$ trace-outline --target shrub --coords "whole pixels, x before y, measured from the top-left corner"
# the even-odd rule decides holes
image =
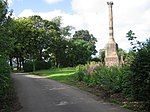
[[[0,69],[0,111],[8,111],[10,107],[10,103],[9,105],[11,97],[9,96],[11,95],[10,92],[12,89],[12,81],[10,77],[10,69],[8,64],[6,60],[5,58],[4,60],[4,58],[0,56],[0,66],[1,64]]]
[[[135,56],[133,63],[131,65],[131,70],[133,73],[130,78],[132,86],[132,91],[134,99],[141,101],[143,101],[145,105],[145,106],[149,111],[150,109],[150,39],[148,40],[147,40],[146,44],[140,49],[138,51]]]
[[[84,65],[80,65],[76,67],[76,72],[77,76],[76,74],[76,79],[79,81],[83,81],[84,76],[85,78],[86,71],[84,70],[86,70]]]
[[[113,92],[122,92],[124,87],[127,85],[125,82],[126,77],[128,74],[129,67],[124,65],[125,66],[115,66],[109,67],[103,66],[96,64],[88,64],[84,66],[82,65],[78,66],[77,69],[79,69],[75,72],[77,72],[77,76],[76,76],[79,81],[83,81],[88,84],[86,85],[93,86],[99,86],[108,91]]]
[[[117,66],[107,67],[103,66],[105,67],[99,67],[96,71],[96,75],[99,75],[97,76],[99,83],[103,88],[110,91],[111,92],[122,92],[124,85],[125,77],[127,74],[127,72],[126,72],[128,68],[128,66]]]
[[[24,72],[32,72],[33,70],[33,63],[30,61],[28,61],[24,63],[23,68]]]
[[[35,70],[38,70],[47,69],[51,67],[51,63],[50,62],[40,61],[36,61],[35,64]],[[23,66],[23,70],[26,72],[32,72],[33,70],[33,62],[32,61],[28,61],[26,62],[25,62]]]

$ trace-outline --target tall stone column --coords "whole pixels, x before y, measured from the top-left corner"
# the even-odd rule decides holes
[[[106,43],[105,54],[105,62],[106,66],[113,66],[111,65],[119,64],[119,61],[117,53],[118,47],[117,43],[116,43],[114,38],[113,23],[113,9],[112,11],[113,2],[109,1],[111,2],[107,2],[109,10],[109,39],[107,45]]]
[[[112,8],[113,2],[107,2],[109,9],[109,40],[110,38],[113,42],[114,41],[113,32],[113,15]]]

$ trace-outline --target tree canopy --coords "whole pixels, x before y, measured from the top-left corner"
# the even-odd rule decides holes
[[[63,27],[61,25],[61,17],[55,17],[54,19],[50,20],[46,20],[37,15],[32,16],[20,18],[11,20],[11,26],[9,29],[9,37],[14,40],[13,43],[12,47],[10,47],[14,50],[10,50],[9,54],[10,64],[12,67],[13,63],[14,60],[16,64],[18,69],[21,69],[24,64],[29,62],[32,63],[33,70],[35,70],[37,65],[36,64],[37,61],[46,62],[51,63],[50,66],[57,67],[62,67],[75,66],[79,64],[84,64],[90,61],[92,55],[95,55],[96,51],[96,47],[95,44],[97,40],[96,39],[92,34],[90,34],[88,30],[83,30],[75,31],[75,33],[72,38],[71,30],[75,28],[71,26],[67,26]]]

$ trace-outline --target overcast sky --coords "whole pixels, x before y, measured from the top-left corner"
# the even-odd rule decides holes
[[[40,15],[43,19],[47,19],[51,20],[53,18],[57,16],[62,16],[63,27],[64,26],[70,25],[74,26],[77,30],[85,29],[83,30],[89,30],[90,34],[93,34],[95,38],[96,37],[98,41],[96,45],[97,46],[96,50],[103,49],[108,40],[109,36],[109,17],[107,1],[109,0],[8,0],[9,2],[9,8],[14,10],[14,13],[15,17],[27,17],[33,15]],[[114,37],[120,48],[124,48],[122,49],[127,50],[131,47],[126,37],[126,33],[130,30],[134,30],[133,31],[138,38],[139,41],[144,41],[148,38],[150,37],[150,0],[110,0],[114,2],[113,9],[114,31]]]

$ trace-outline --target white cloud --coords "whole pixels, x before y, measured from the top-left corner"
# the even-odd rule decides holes
[[[8,0],[8,5],[10,6],[13,2],[13,0]]]
[[[36,14],[30,9],[25,9],[17,16],[20,17],[26,17],[31,16]]]
[[[87,12],[87,13],[91,12],[92,14],[92,12],[96,13],[100,13],[103,9],[104,11],[104,7],[105,1],[103,0],[72,0],[72,4],[71,2],[73,10],[77,13],[83,14]],[[97,6],[99,7],[94,7]],[[102,4],[104,5],[101,5]]]
[[[44,0],[48,3],[51,4],[63,1],[64,0]]]
[[[45,19],[49,19],[49,20],[57,16],[62,16],[64,26],[69,25],[76,27],[76,30],[82,29],[86,29],[97,38],[98,41],[96,47],[97,45],[97,50],[104,48],[104,47],[107,42],[109,35],[109,27],[108,22],[109,24],[108,11],[108,7],[106,1],[107,0],[72,0],[71,5],[72,3],[72,7],[73,13],[71,14],[67,13],[61,10],[57,10],[46,12],[40,12],[36,13],[31,10],[28,9],[23,11],[19,16],[22,17],[22,16],[39,15]],[[114,22],[114,37],[120,48],[126,49],[126,50],[131,47],[126,37],[126,33],[130,30],[131,30],[135,33],[138,38],[138,40],[143,41],[150,36],[150,21],[149,23],[150,17],[150,8],[148,5],[150,4],[150,0],[138,0],[140,1],[134,0],[113,0],[114,2],[113,8]]]

